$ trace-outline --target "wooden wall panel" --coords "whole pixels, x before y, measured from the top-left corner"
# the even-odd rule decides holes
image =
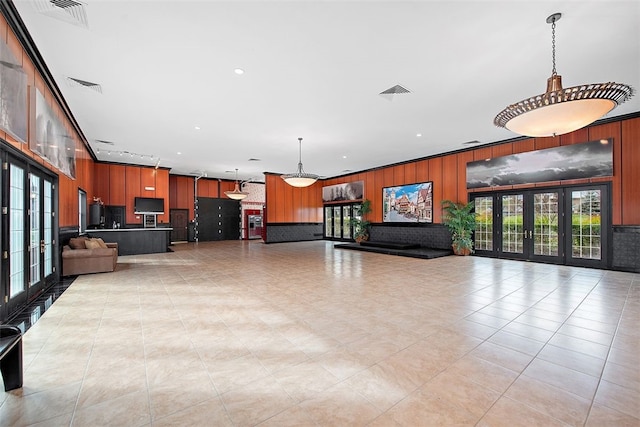
[[[94,195],[101,198],[105,205],[111,205],[110,196],[110,168],[108,164],[96,163],[94,165]]]
[[[546,137],[534,138],[535,142],[535,149],[538,150],[557,147],[560,146],[560,136],[555,136],[557,137]]]
[[[458,179],[459,177],[457,155],[453,154],[442,157],[442,164],[443,168],[442,175],[442,199],[457,201],[458,193]]]
[[[621,122],[615,122],[596,126],[588,128],[588,137],[585,141],[589,141],[612,138],[613,139],[614,175],[612,181],[612,225],[623,225],[622,210],[623,203],[622,200],[622,146],[623,142],[621,134]]]
[[[512,143],[513,149],[513,154],[515,154],[532,151],[535,149],[535,140],[532,138],[530,138],[525,140],[519,141]]]
[[[573,144],[586,142],[590,141],[589,136],[589,128],[583,128],[560,136],[560,145],[564,146]]]
[[[424,182],[429,181],[429,161],[427,160],[422,160],[417,162],[416,163],[416,182]]]
[[[640,225],[640,167],[639,163],[640,159],[640,117],[622,122],[622,150],[621,173],[623,177],[621,184],[622,194],[622,225]]]
[[[140,215],[136,215],[133,208],[135,204],[135,197],[142,196],[140,184],[141,180],[140,179],[141,173],[140,168],[132,166],[125,166],[125,191],[126,211],[125,215],[127,224],[142,224],[143,219]]]
[[[397,165],[393,167],[394,180],[394,184],[392,185],[402,185],[410,183],[405,178],[405,166],[403,165]]]
[[[509,143],[507,144],[502,144],[491,147],[491,158],[493,158],[511,155],[513,154],[513,144]]]
[[[441,202],[443,199],[443,166],[442,157],[429,159],[429,180],[433,181],[433,221],[440,224],[442,216]]]
[[[169,192],[169,169],[150,169],[154,172],[155,178],[155,197],[164,199],[164,214],[157,217],[158,223],[170,223],[169,204],[170,199]],[[143,171],[145,171],[149,168],[144,168]]]
[[[375,222],[382,222],[382,205],[383,201],[382,196],[382,189],[385,185],[385,181],[384,174],[383,170],[378,169],[374,171],[373,181],[374,185],[373,199],[372,197],[371,201],[371,205],[372,211],[370,214],[370,221]]]
[[[492,154],[492,148],[490,147],[482,147],[484,148],[479,148],[475,150],[473,150],[473,156],[474,156],[473,160],[476,161],[483,160],[491,158]]]
[[[360,173],[361,179],[364,183],[364,191],[363,198],[372,201],[374,196],[375,191],[374,182],[374,171],[368,171],[361,174]]]
[[[473,153],[469,151],[465,152],[458,153],[457,157],[458,167],[458,177],[457,200],[466,202],[469,198],[466,183],[466,169],[467,163],[473,161]]]
[[[389,167],[381,170],[382,177],[382,187],[389,187],[394,186],[394,167]]]
[[[410,184],[413,183],[417,183],[416,176],[416,162],[412,162],[404,165],[404,175],[406,183]]]
[[[115,206],[126,206],[126,167],[123,165],[117,165],[111,164],[109,167],[109,184],[110,188],[109,193],[109,204]]]
[[[140,168],[140,195],[143,197],[157,197],[156,194],[156,169],[152,168]]]
[[[192,177],[169,175],[170,191],[169,197],[170,205],[170,209],[187,209],[189,213],[189,219],[190,221],[194,219],[194,202],[195,198],[194,191],[194,183],[195,179]]]

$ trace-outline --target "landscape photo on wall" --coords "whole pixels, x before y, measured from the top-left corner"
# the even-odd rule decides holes
[[[402,222],[425,223],[432,223],[433,219],[433,182],[419,183],[383,188],[383,222]]]
[[[594,141],[516,154],[471,162],[467,163],[467,188],[480,188],[533,183],[609,176],[613,176],[613,142],[609,139]]]

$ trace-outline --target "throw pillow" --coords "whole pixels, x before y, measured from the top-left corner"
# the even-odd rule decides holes
[[[93,240],[97,242],[101,248],[108,248],[108,247],[104,241],[100,238],[95,238],[91,240]]]
[[[84,243],[88,240],[87,239],[83,237],[78,237],[80,238],[71,238],[69,242],[69,246],[73,249],[84,249],[86,248],[86,244]]]
[[[95,249],[100,248],[100,244],[94,239],[87,239],[87,240],[85,243],[87,249]]]

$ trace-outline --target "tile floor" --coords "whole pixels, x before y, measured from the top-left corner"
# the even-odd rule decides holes
[[[173,253],[120,257],[116,272],[80,276],[24,335],[24,388],[0,395],[0,425],[5,426],[200,426],[420,426],[424,425],[531,426],[640,426],[640,274],[606,271],[472,257],[449,257],[425,260],[335,249],[329,241],[266,245],[262,243],[234,241],[176,245]]]

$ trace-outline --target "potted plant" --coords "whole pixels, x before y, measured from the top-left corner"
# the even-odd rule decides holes
[[[359,242],[368,240],[369,236],[369,227],[371,223],[366,219],[366,215],[372,211],[371,206],[370,200],[366,199],[360,203],[359,210],[359,214],[360,218],[352,218],[353,228],[353,233],[355,241],[359,243]]]
[[[453,250],[456,255],[468,255],[473,252],[473,245],[472,234],[475,228],[475,213],[472,211],[475,205],[473,201],[468,203],[456,202],[449,200],[442,200],[442,204],[444,212],[443,223],[448,228],[451,233],[452,239],[452,246]]]

